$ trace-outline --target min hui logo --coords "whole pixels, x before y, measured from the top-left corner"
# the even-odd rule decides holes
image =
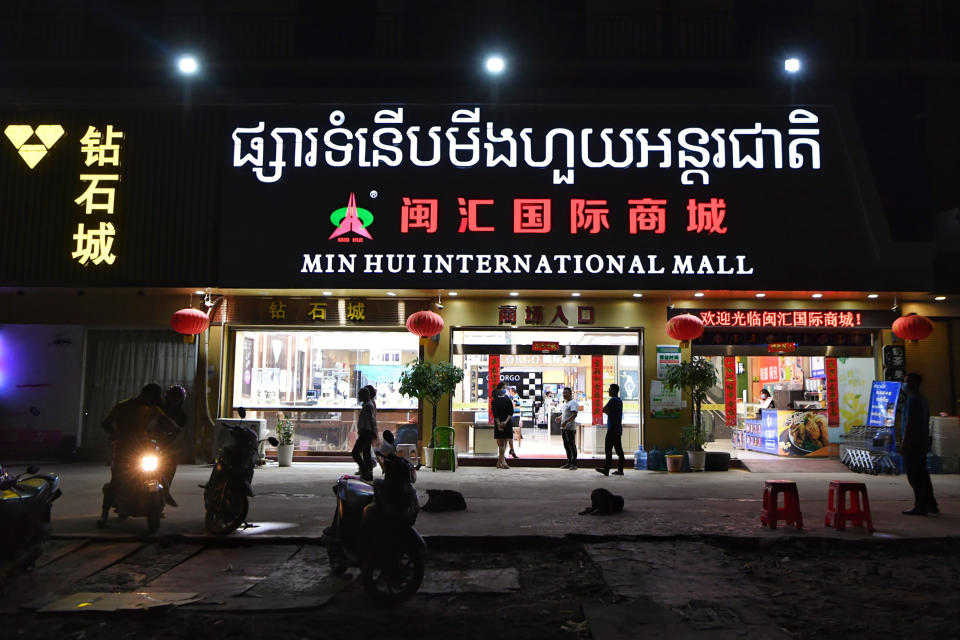
[[[331,213],[330,218],[331,222],[336,228],[328,239],[337,238],[337,242],[346,242],[361,243],[364,238],[372,240],[372,236],[367,228],[374,220],[373,214],[367,209],[357,208],[355,194],[351,193],[346,207],[342,207]]]

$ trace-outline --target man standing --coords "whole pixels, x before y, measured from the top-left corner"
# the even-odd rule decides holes
[[[180,433],[186,426],[187,416],[183,407],[186,395],[185,387],[178,385],[171,385],[164,394],[163,412],[178,425],[179,429],[175,432],[166,432],[160,435],[161,448],[164,454],[161,464],[165,490],[164,497],[167,504],[174,507],[178,506],[171,493],[171,487],[177,468],[179,453],[175,443]]]
[[[605,439],[605,466],[595,470],[604,475],[608,475],[612,464],[612,452],[615,448],[619,458],[618,470],[614,471],[614,475],[624,475],[624,455],[622,447],[622,418],[623,406],[622,401],[619,397],[619,385],[611,384],[608,389],[609,399],[602,411],[607,415],[607,431]]]
[[[567,464],[562,466],[563,469],[576,470],[577,453],[576,442],[576,418],[579,406],[576,400],[573,399],[572,390],[567,386],[563,391],[564,404],[561,417],[561,433],[564,446],[568,460]]]
[[[491,410],[493,415],[494,435],[498,448],[498,459],[495,467],[502,469],[508,469],[504,454],[508,443],[512,442],[514,405],[505,390],[505,383],[501,381],[496,386],[491,404]]]
[[[908,481],[914,493],[914,507],[902,513],[906,515],[923,515],[939,513],[938,505],[934,497],[931,480],[926,465],[926,455],[930,448],[929,417],[929,406],[925,397],[920,394],[919,388],[923,378],[917,373],[908,373],[904,378],[904,385],[907,396],[904,406],[902,421],[903,436],[900,447],[904,460]]]
[[[351,452],[352,457],[358,465],[360,477],[364,480],[373,481],[373,465],[371,451],[372,443],[377,435],[377,428],[373,405],[371,401],[369,390],[365,387],[359,390],[357,397],[361,405],[357,423],[357,440]]]

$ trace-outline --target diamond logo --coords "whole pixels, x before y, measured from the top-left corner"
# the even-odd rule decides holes
[[[13,124],[7,126],[4,132],[6,136],[17,150],[19,154],[29,168],[33,169],[54,145],[65,133],[63,126],[50,124],[38,125],[35,130],[31,125]],[[27,143],[34,136],[41,142],[38,143]]]

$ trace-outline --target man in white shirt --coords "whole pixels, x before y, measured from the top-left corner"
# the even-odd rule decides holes
[[[579,406],[576,400],[573,399],[572,391],[569,387],[563,388],[563,397],[564,403],[561,418],[561,434],[568,461],[568,462],[560,468],[572,470],[578,469],[576,463],[578,454],[576,446],[576,418]]]

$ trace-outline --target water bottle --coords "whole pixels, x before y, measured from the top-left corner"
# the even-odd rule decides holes
[[[638,446],[638,449],[634,453],[634,470],[646,470],[648,462],[648,456],[647,452]]]
[[[666,470],[666,463],[665,454],[659,450],[655,444],[653,448],[649,453],[647,463],[647,468],[656,471],[662,471]]]

